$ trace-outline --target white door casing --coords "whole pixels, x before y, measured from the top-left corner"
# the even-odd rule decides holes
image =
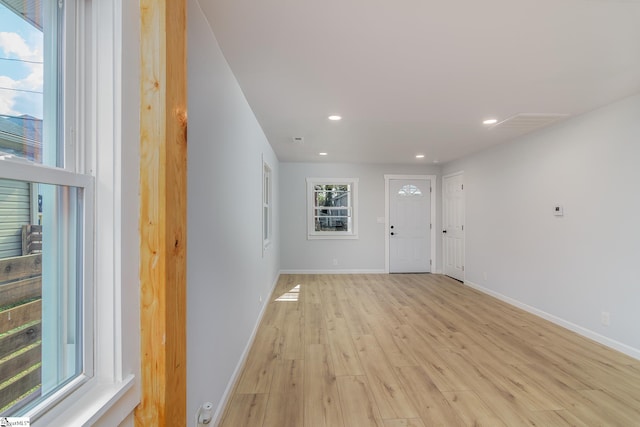
[[[443,177],[443,192],[442,196],[443,202],[442,234],[443,240],[443,254],[444,274],[464,282],[464,269],[465,235],[464,227],[465,217],[464,176],[462,172],[460,172]]]
[[[385,175],[386,228],[386,271],[391,273],[432,272],[432,257],[435,253],[435,231],[432,225],[435,221],[435,198],[432,189],[435,185],[435,176],[419,175]]]

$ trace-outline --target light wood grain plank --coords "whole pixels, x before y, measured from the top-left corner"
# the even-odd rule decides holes
[[[284,291],[301,284],[300,301],[280,311],[274,310],[259,332],[239,382],[245,384],[245,375],[250,378],[248,391],[263,390],[269,397],[264,420],[269,425],[293,425],[300,422],[300,404],[303,409],[303,426],[380,425],[372,414],[379,413],[385,427],[480,425],[534,426],[631,425],[640,418],[640,363],[603,347],[588,340],[442,276],[432,275],[284,275],[275,288]],[[288,343],[304,344],[304,354],[295,349],[291,354],[304,359],[287,360]],[[274,373],[267,381],[267,371]],[[270,364],[264,355],[274,359]]]
[[[299,427],[303,425],[303,396],[299,393],[292,392],[290,393],[270,393],[265,412],[265,418],[262,427]]]
[[[270,393],[288,394],[292,393],[303,394],[304,363],[304,360],[281,360],[275,363],[270,390]]]
[[[305,357],[304,382],[304,427],[344,427],[342,408],[333,367],[327,346],[322,344],[311,344],[307,346]]]
[[[286,359],[304,359],[304,346],[305,342],[304,329],[304,320],[303,311],[298,309],[297,305],[292,305],[292,303],[282,303],[287,304],[286,309],[287,307],[282,331],[284,347],[282,357]]]
[[[372,331],[392,366],[396,367],[403,366],[416,366],[418,363],[409,350],[407,343],[407,337],[403,330],[403,325],[395,325],[391,323],[379,323],[372,327]]]
[[[580,419],[570,412],[566,410],[560,410],[556,411],[535,411],[530,414],[531,418],[536,426],[553,427],[572,427],[588,425],[588,422]]]
[[[465,424],[426,373],[421,367],[398,367],[396,371],[402,385],[413,404],[418,410],[419,416],[427,426],[464,426]]]
[[[382,427],[382,420],[381,418],[365,376],[345,376],[337,378],[338,387],[344,413],[345,426],[354,427]]]
[[[418,418],[414,419],[404,419],[384,420],[384,427],[426,427],[422,420]]]
[[[359,312],[360,305],[358,301],[354,301],[348,297],[344,300],[340,300],[340,307],[352,335],[368,335],[372,333],[370,328],[365,319],[365,314]]]
[[[475,392],[467,390],[452,392],[441,392],[454,410],[457,416],[461,418],[465,425],[478,426],[476,427],[487,426],[493,426],[497,427],[502,426],[506,426],[497,416],[478,396]]]
[[[327,344],[328,341],[325,320],[322,305],[317,303],[304,303],[304,339],[305,345],[316,344]]]
[[[240,379],[237,386],[236,392],[244,394],[265,394],[269,392],[273,375],[278,359],[278,354],[280,350],[280,334],[277,328],[270,326],[261,327],[248,356]]]
[[[485,371],[482,366],[474,363],[473,359],[469,359],[464,356],[450,350],[440,352],[451,367],[457,372],[464,376],[469,386],[469,390],[473,390],[477,395],[481,397],[488,407],[507,425],[526,425],[531,424],[530,411],[526,409],[522,403],[509,387],[505,387],[503,383],[495,380],[493,376],[489,377],[485,375]]]
[[[576,392],[583,398],[582,403],[591,408],[598,414],[598,417],[612,425],[621,425],[628,426],[640,424],[640,408],[630,407],[624,403],[617,400],[601,390],[580,390]]]
[[[406,344],[407,351],[412,354],[414,358],[418,363],[428,374],[431,379],[437,386],[439,390],[444,391],[466,390],[470,388],[468,375],[455,369],[448,361],[446,354],[437,351],[433,341],[425,338],[417,333],[413,324],[400,326],[403,334],[403,340]]]
[[[355,340],[359,358],[366,374],[370,387],[378,405],[381,415],[384,419],[391,418],[418,418],[418,413],[405,392],[400,386],[392,367],[385,356],[374,336],[368,335],[357,336]]]
[[[338,318],[332,318],[327,320],[328,330],[329,345],[335,369],[336,376],[348,375],[355,376],[365,374],[359,360],[357,352],[354,345],[352,337],[344,319]]]
[[[262,426],[264,421],[268,398],[268,394],[235,394],[230,402],[224,417],[219,427],[226,427],[251,426],[258,427]]]

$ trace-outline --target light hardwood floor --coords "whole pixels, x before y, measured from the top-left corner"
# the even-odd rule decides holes
[[[542,426],[640,426],[640,362],[474,290],[444,276],[426,275],[283,275],[278,282],[241,375],[227,406],[221,425],[225,427],[318,427]]]

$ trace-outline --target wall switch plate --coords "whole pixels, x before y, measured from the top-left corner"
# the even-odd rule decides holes
[[[553,212],[554,216],[563,216],[563,209],[562,205],[555,205],[553,209]]]

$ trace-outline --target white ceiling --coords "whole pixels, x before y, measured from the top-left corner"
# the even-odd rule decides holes
[[[443,163],[514,138],[526,130],[498,126],[490,130],[480,122],[489,116],[502,120],[519,113],[580,114],[640,91],[640,0],[214,0],[199,0],[226,58],[265,133],[281,161],[309,161],[387,163]],[[331,113],[344,116],[340,123],[326,120]],[[293,136],[304,136],[305,144],[293,144]],[[414,158],[419,152],[426,155],[421,161]],[[322,150],[330,154],[324,158],[317,155]]]

